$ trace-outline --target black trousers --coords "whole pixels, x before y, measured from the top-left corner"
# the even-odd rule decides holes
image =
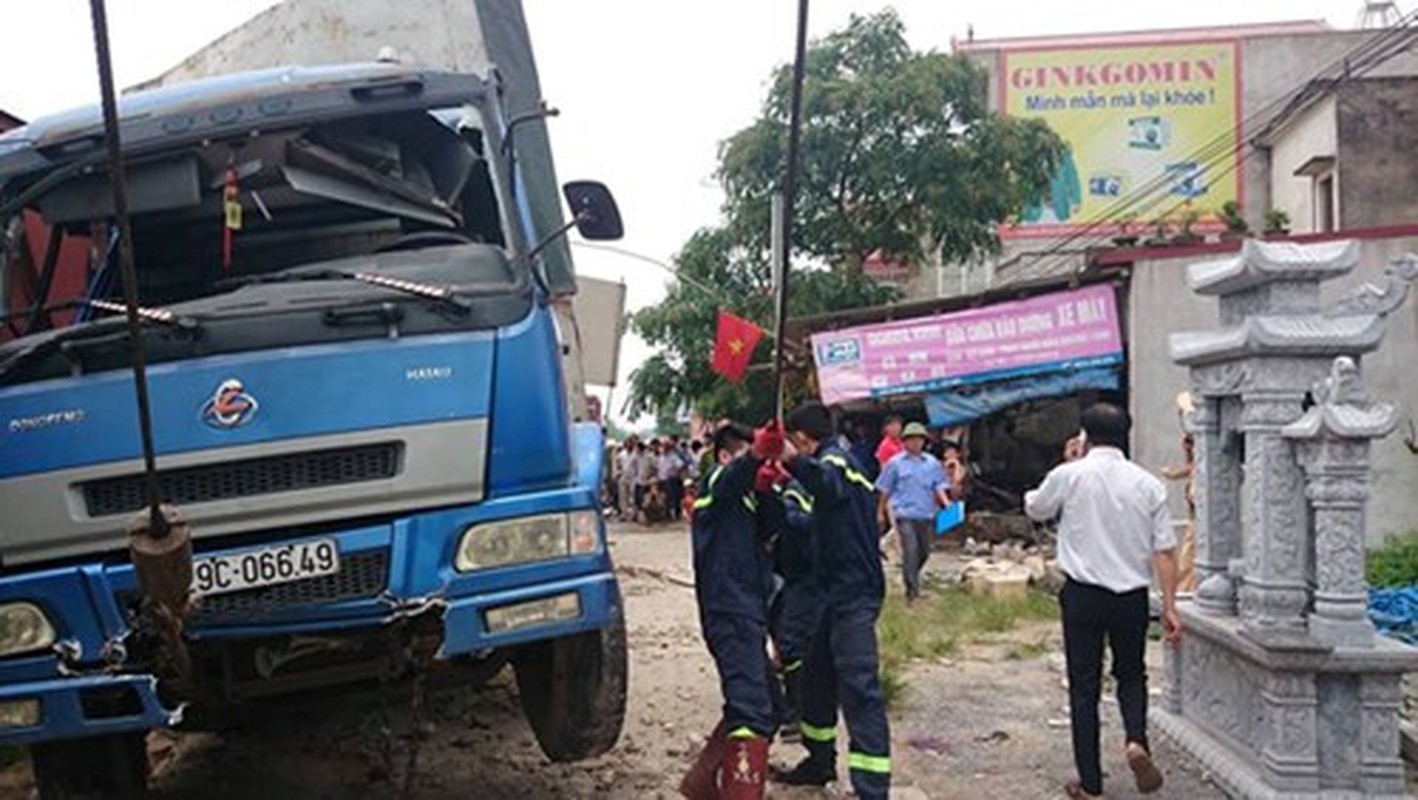
[[[666,516],[670,519],[678,519],[682,517],[682,502],[684,490],[683,480],[678,478],[660,480],[661,486],[666,498]]]
[[[766,652],[767,632],[765,623],[750,616],[711,611],[703,613],[701,619],[702,632],[718,670],[724,702],[724,719],[727,732],[741,734],[746,731],[756,736],[769,737],[775,733],[778,719],[777,706],[779,702],[769,686],[774,680]]]
[[[1060,594],[1070,699],[1072,738],[1076,766],[1083,789],[1091,794],[1101,794],[1103,790],[1099,746],[1099,708],[1104,640],[1108,642],[1112,655],[1112,673],[1116,683],[1117,698],[1123,719],[1126,741],[1148,746],[1146,731],[1147,697],[1145,662],[1146,633],[1149,620],[1148,592],[1146,588],[1119,594],[1101,587],[1078,582],[1069,578]]]
[[[837,711],[840,706],[849,737],[849,770],[852,787],[860,800],[888,800],[891,779],[889,724],[880,680],[876,625],[880,611],[879,599],[863,599],[845,602],[826,602],[807,654],[801,679],[803,692],[802,729],[803,742],[811,758],[829,772],[835,771]]]

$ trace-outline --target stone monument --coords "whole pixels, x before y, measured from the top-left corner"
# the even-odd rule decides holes
[[[1303,245],[1249,240],[1233,258],[1191,265],[1186,279],[1194,292],[1219,298],[1221,329],[1171,335],[1171,357],[1190,370],[1195,409],[1187,422],[1194,436],[1198,590],[1194,599],[1179,604],[1186,632],[1180,644],[1167,650],[1165,701],[1153,712],[1156,725],[1204,764],[1227,793],[1246,798],[1404,797],[1405,788],[1399,736],[1402,675],[1418,666],[1418,650],[1376,635],[1365,614],[1364,547],[1369,443],[1394,429],[1395,410],[1368,397],[1362,378],[1362,355],[1379,348],[1387,314],[1403,303],[1418,260],[1407,256],[1389,267],[1385,286],[1366,286],[1331,309],[1322,308],[1321,283],[1353,271],[1361,253],[1356,241]]]

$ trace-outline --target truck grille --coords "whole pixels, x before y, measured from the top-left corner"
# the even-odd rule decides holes
[[[230,619],[238,619],[245,624],[284,609],[374,597],[384,590],[387,584],[389,555],[387,548],[351,554],[342,557],[338,573],[289,583],[205,597],[201,601],[193,620],[194,624],[212,623]]]
[[[384,549],[342,554],[339,573],[287,583],[204,597],[189,622],[188,627],[233,622],[245,624],[259,622],[286,609],[376,597],[386,588],[388,579],[389,551]],[[136,606],[136,592],[121,592],[118,597],[119,605],[132,613]]]
[[[401,444],[384,443],[251,459],[163,471],[159,476],[163,499],[178,506],[286,492],[306,490],[394,478],[399,468]],[[130,513],[141,509],[146,505],[143,475],[137,474],[82,483],[81,488],[89,517],[98,517]]]

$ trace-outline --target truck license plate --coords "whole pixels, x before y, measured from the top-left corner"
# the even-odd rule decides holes
[[[192,593],[199,597],[285,583],[337,573],[340,567],[338,546],[334,540],[326,539],[289,544],[194,560]]]

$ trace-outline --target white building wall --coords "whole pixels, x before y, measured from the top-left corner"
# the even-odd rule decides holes
[[[1284,211],[1290,216],[1292,233],[1319,232],[1318,199],[1314,176],[1294,174],[1313,158],[1336,158],[1338,153],[1337,130],[1337,102],[1333,96],[1319,102],[1301,114],[1274,137],[1275,143],[1271,150],[1270,192],[1272,208]],[[1340,218],[1338,211],[1338,191],[1339,171],[1336,167],[1333,191],[1336,224]]]

